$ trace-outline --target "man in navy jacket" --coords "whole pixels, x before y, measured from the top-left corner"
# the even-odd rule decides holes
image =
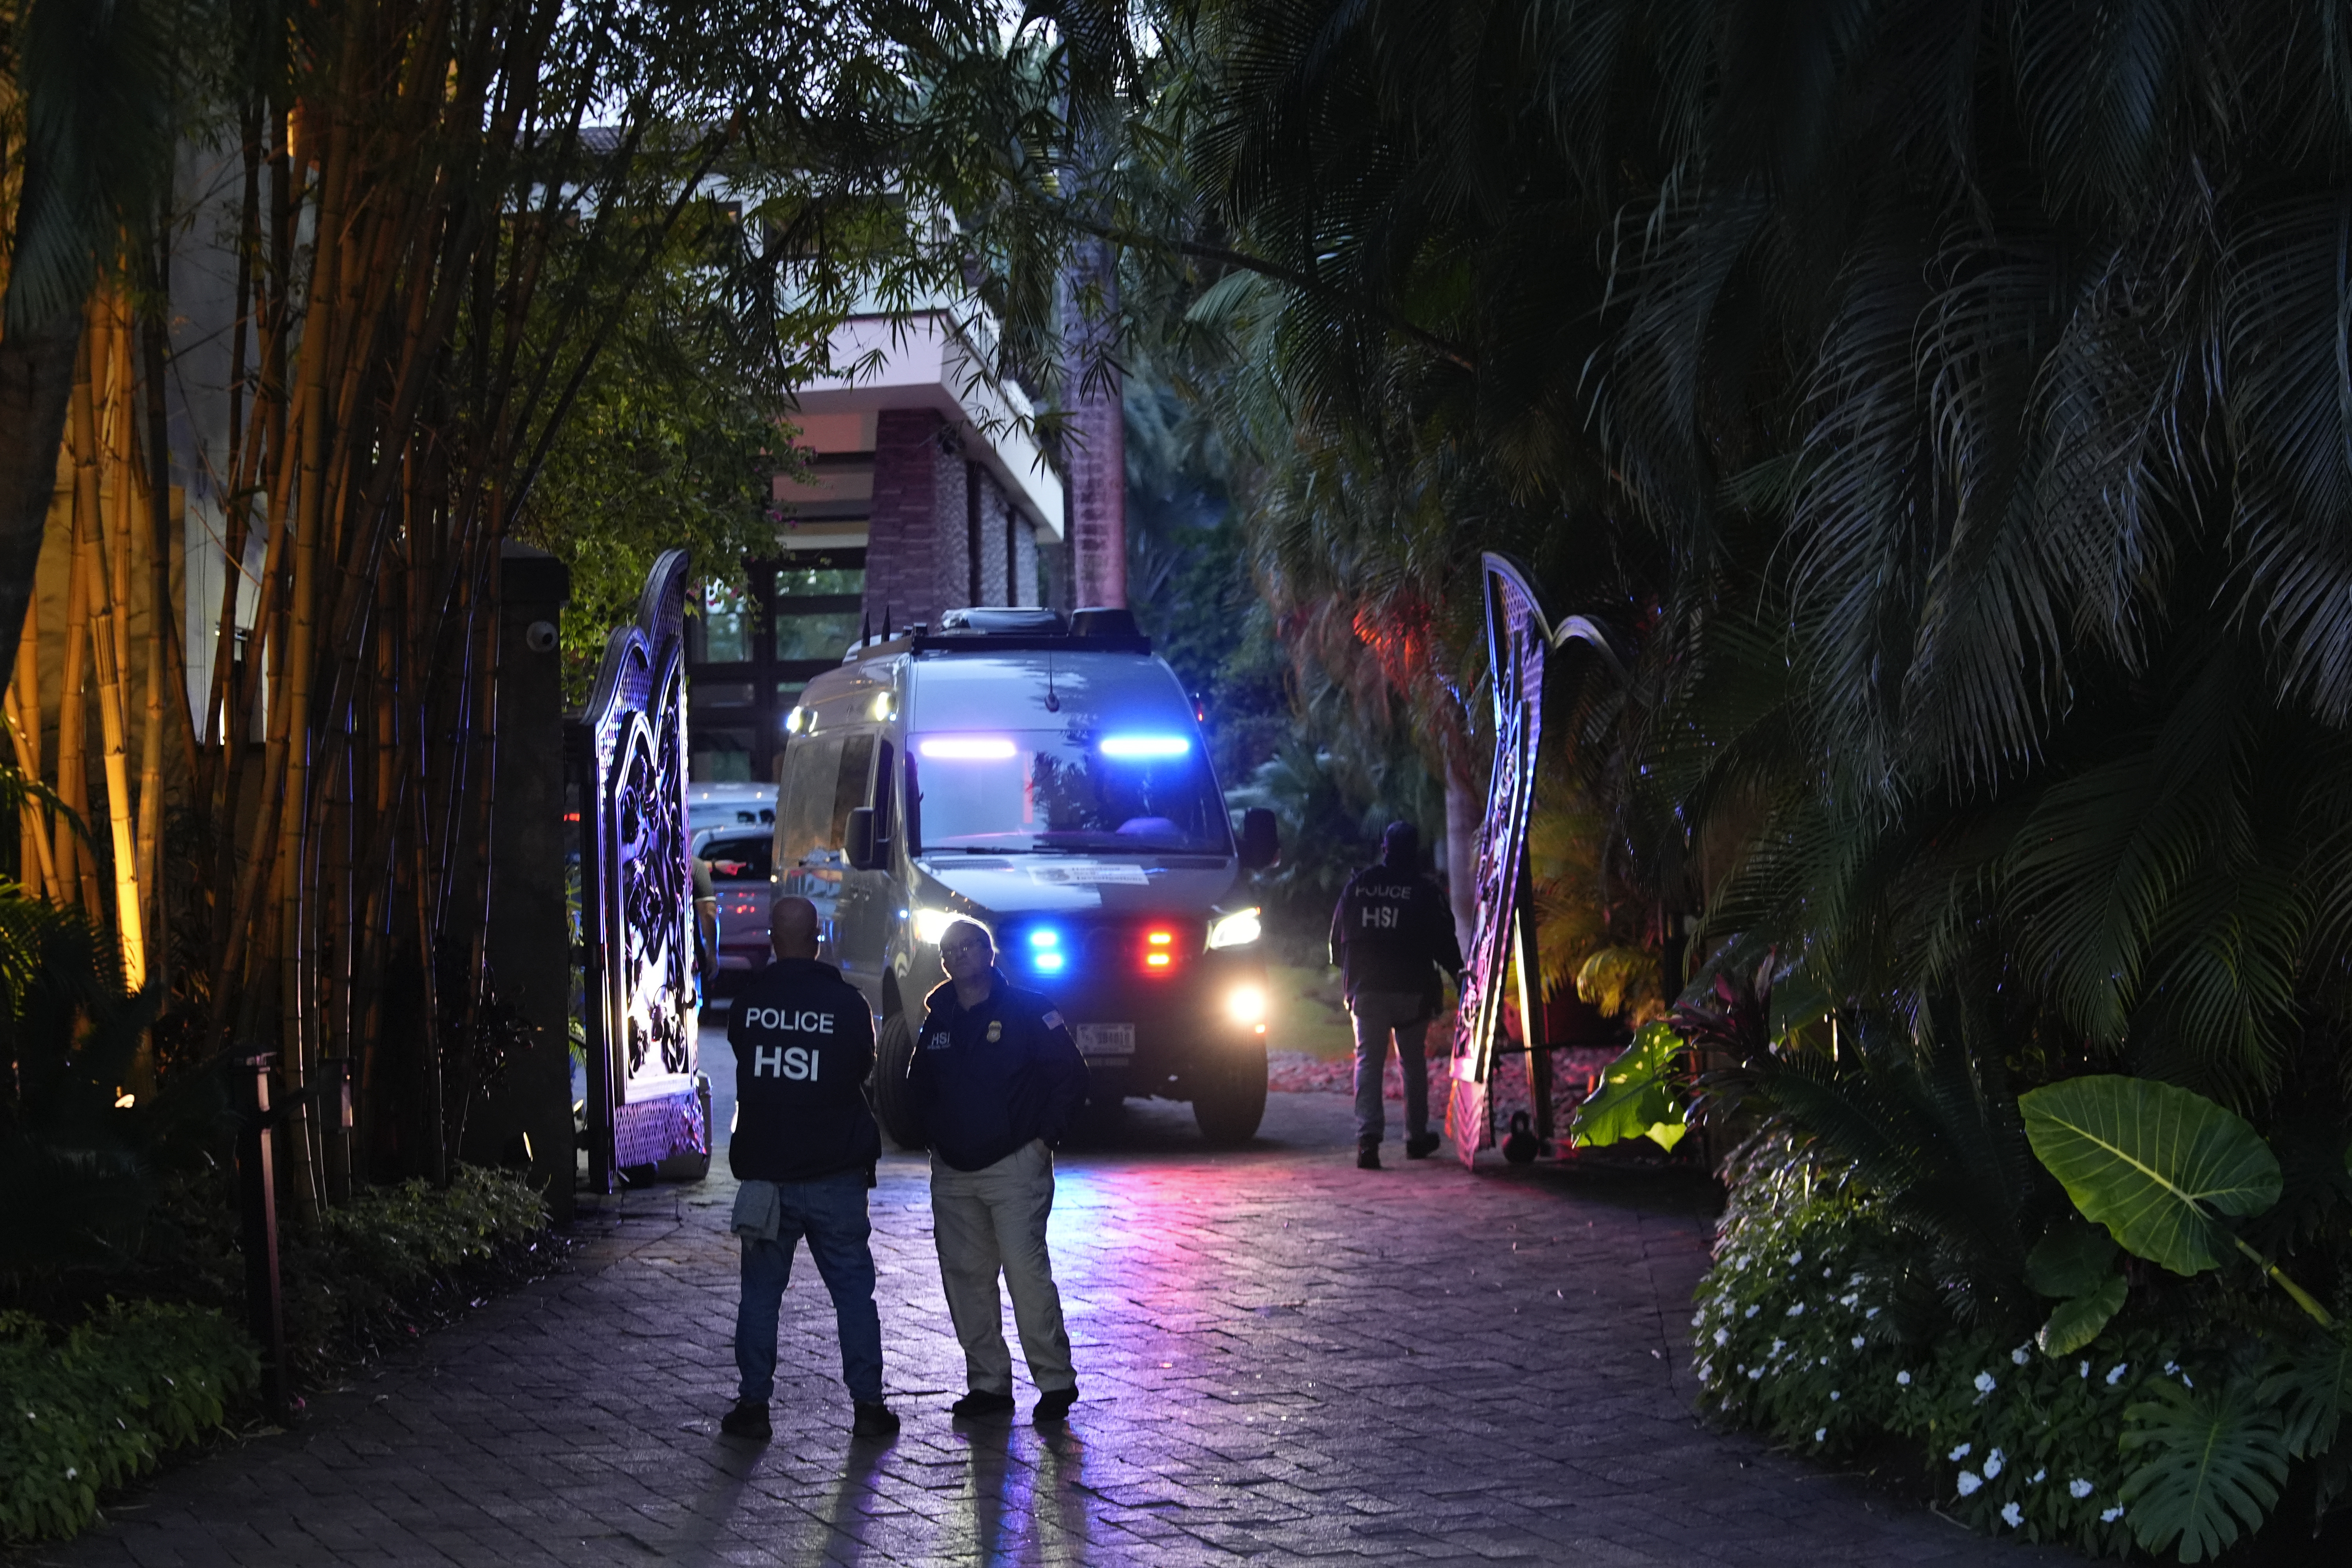
[[[1345,995],[1353,1017],[1356,1047],[1355,1096],[1360,1168],[1378,1170],[1384,1129],[1383,1080],[1391,1037],[1394,1037],[1405,1094],[1406,1158],[1423,1159],[1439,1148],[1441,1139],[1429,1130],[1425,1056],[1427,1026],[1442,1007],[1439,970],[1458,979],[1464,965],[1445,895],[1433,879],[1418,871],[1418,830],[1409,822],[1396,821],[1384,830],[1381,860],[1351,877],[1335,908],[1330,934],[1332,963],[1341,970]]]
[[[856,1405],[853,1432],[861,1436],[888,1436],[899,1425],[884,1400],[882,1352],[866,1199],[881,1145],[863,1086],[875,1060],[874,1024],[864,998],[833,966],[818,962],[817,913],[807,900],[786,896],[771,906],[770,931],[775,963],[752,974],[734,1001],[728,1034],[737,1062],[738,1112],[730,1147],[730,1168],[740,1183],[731,1226],[742,1238],[741,1287],[734,1344],[740,1379],[739,1403],[720,1424],[730,1436],[769,1438],[780,1310],[796,1245],[803,1235],[835,1305],[845,1383]]]
[[[1064,1420],[1077,1396],[1070,1345],[1045,1239],[1054,1194],[1053,1149],[1065,1136],[1087,1098],[1087,1069],[1069,1030],[1046,996],[1011,987],[993,964],[992,939],[979,924],[959,921],[942,934],[939,949],[949,981],[931,993],[908,1069],[908,1100],[931,1152],[934,1228],[945,1296],[967,1361],[968,1393],[951,1407],[957,1416],[995,1414],[1013,1409],[1011,1357],[1002,1329],[999,1273],[1010,1289],[1025,1362],[1040,1396],[1034,1417],[1042,1424]]]

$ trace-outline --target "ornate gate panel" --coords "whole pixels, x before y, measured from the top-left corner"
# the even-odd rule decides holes
[[[1516,946],[1519,1016],[1536,1062],[1534,1034],[1542,1013],[1534,981],[1538,969],[1532,907],[1524,901],[1528,828],[1532,807],[1548,651],[1574,637],[1589,642],[1613,663],[1617,657],[1601,627],[1581,616],[1570,616],[1555,630],[1524,570],[1505,555],[1488,552],[1482,556],[1496,745],[1487,805],[1480,829],[1475,935],[1466,961],[1451,1062],[1446,1128],[1465,1165],[1494,1142],[1489,1082],[1506,1005],[1503,982],[1511,942]]]
[[[580,913],[591,1186],[608,1193],[616,1169],[709,1153],[711,1140],[697,1067],[695,1026],[700,999],[694,957],[693,886],[688,858],[684,622],[688,552],[672,549],[655,563],[635,620],[612,633],[587,707],[567,728],[570,793],[580,828]]]

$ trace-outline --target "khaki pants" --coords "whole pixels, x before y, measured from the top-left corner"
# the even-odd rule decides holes
[[[956,1334],[966,1354],[968,1388],[975,1392],[1011,1394],[1013,1364],[1003,1330],[998,1279],[1001,1272],[1012,1294],[1015,1321],[1032,1381],[1041,1393],[1076,1387],[1071,1349],[1046,1248],[1045,1233],[1054,1194],[1053,1154],[1040,1139],[978,1172],[961,1172],[933,1157],[930,1191],[942,1283]]]

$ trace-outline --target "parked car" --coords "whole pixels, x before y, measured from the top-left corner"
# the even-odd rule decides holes
[[[730,996],[747,973],[765,966],[772,960],[767,929],[769,908],[776,890],[772,880],[772,828],[726,827],[697,832],[690,841],[693,856],[708,864],[716,900],[719,928],[717,972],[708,990],[714,996]]]
[[[688,785],[688,833],[728,827],[772,827],[778,787],[772,784],[734,783],[698,783]]]
[[[990,931],[1009,979],[1053,996],[1087,1060],[1095,1100],[1155,1095],[1190,1101],[1202,1131],[1219,1142],[1246,1140],[1261,1121],[1266,1098],[1266,983],[1257,909],[1247,903],[1245,872],[1276,859],[1273,816],[1253,809],[1236,835],[1205,751],[1193,702],[1124,610],[1080,611],[1069,625],[1046,609],[948,611],[939,626],[853,646],[840,668],[817,675],[788,718],[773,851],[779,889],[817,902],[832,956],[880,1016],[876,1110],[898,1142],[912,1142],[901,1089],[924,997],[942,979],[936,943],[952,921],[973,920]]]

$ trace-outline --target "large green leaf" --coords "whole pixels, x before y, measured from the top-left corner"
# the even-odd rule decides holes
[[[2044,1353],[2054,1358],[2074,1353],[2092,1342],[2123,1305],[2126,1292],[2126,1282],[2120,1274],[2112,1274],[2090,1291],[2064,1300],[2055,1308],[2035,1341]]]
[[[2149,1398],[2127,1407],[2122,1448],[2147,1455],[2120,1489],[2127,1520],[2140,1545],[2159,1552],[2178,1542],[2180,1562],[2197,1563],[2259,1528],[2276,1500],[2288,1472],[2288,1450],[2280,1414],[2243,1382],[2234,1381],[2222,1388],[2195,1391],[2159,1379],[2148,1384]]]
[[[1685,1111],[1673,1083],[1683,1043],[1664,1023],[1653,1023],[1639,1030],[1628,1049],[1604,1070],[1591,1095],[1578,1109],[1570,1121],[1570,1135],[1580,1146],[1601,1146],[1644,1135],[1670,1152],[1687,1131]]]
[[[2289,1452],[2300,1459],[2326,1453],[2336,1442],[2347,1407],[2352,1407],[2352,1339],[2337,1331],[2315,1337],[2292,1355],[2285,1367],[2273,1376],[2270,1392],[2284,1400],[2285,1440]]]
[[[2216,1267],[2216,1247],[2227,1241],[2213,1216],[2257,1215],[2276,1202],[2283,1184],[2279,1164],[2268,1147],[2243,1120],[2199,1094],[2149,1079],[2105,1075],[2074,1079],[2029,1092],[2019,1099],[2032,1148],[2084,1215],[2106,1227],[2125,1249],[2185,1276]]]

